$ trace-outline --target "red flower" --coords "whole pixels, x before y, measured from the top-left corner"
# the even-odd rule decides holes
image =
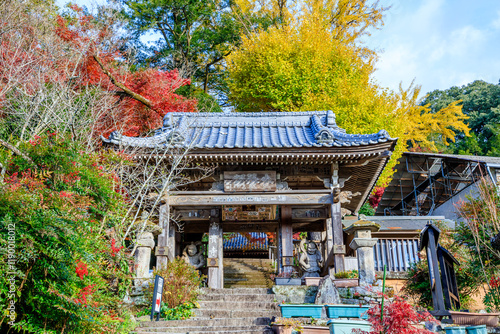
[[[86,264],[80,261],[79,261],[75,270],[76,273],[82,280],[85,275],[88,275],[88,271],[87,266]]]
[[[116,247],[115,248],[116,240],[113,238],[111,241],[111,248],[112,252],[111,254],[113,257],[116,256],[116,255],[123,247],[124,246]]]

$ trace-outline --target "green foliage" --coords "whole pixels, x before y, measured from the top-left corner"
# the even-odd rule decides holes
[[[200,292],[199,288],[203,281],[204,277],[200,275],[198,271],[192,266],[188,264],[181,258],[177,258],[170,262],[169,262],[166,269],[161,268],[154,271],[154,275],[159,275],[164,278],[164,288],[162,296],[162,301],[168,308],[172,309],[184,304],[196,304],[198,296]],[[151,300],[153,296],[154,282],[152,282],[146,290],[145,295],[146,299]]]
[[[171,320],[185,320],[191,318],[194,314],[193,309],[199,307],[197,303],[186,302],[177,306],[173,308],[169,308],[165,303],[162,303],[160,314],[160,318],[166,321]],[[138,316],[149,315],[151,314],[151,308],[147,308],[137,314]]]
[[[500,84],[491,84],[477,79],[476,81],[460,87],[455,86],[445,90],[435,90],[429,93],[420,105],[429,105],[431,109],[434,113],[451,103],[458,100],[463,107],[462,110],[469,118],[467,123],[473,134],[471,138],[466,136],[461,132],[456,135],[456,143],[450,147],[449,151],[453,153],[464,154],[500,156],[499,146],[500,142]]]
[[[461,202],[457,208],[460,216],[464,220],[457,227],[457,232],[455,238],[470,255],[469,265],[474,268],[476,278],[488,286],[484,302],[491,310],[500,311],[500,289],[498,289],[500,270],[500,248],[498,244],[500,233],[500,197],[497,186],[490,181],[483,178],[479,183],[475,197],[467,197],[466,201]]]
[[[455,267],[455,272],[461,305],[465,308],[473,306],[474,302],[471,296],[481,288],[483,283],[479,268],[474,263],[474,259],[463,245],[462,233],[460,229],[453,231],[444,223],[440,222],[433,222],[441,231],[439,242],[445,248],[459,261],[460,265]],[[422,256],[421,261],[412,264],[408,272],[408,278],[402,292],[407,296],[411,298],[415,304],[423,308],[432,309],[433,307],[432,297],[429,282],[429,271],[426,256]]]
[[[0,149],[0,162],[7,167],[4,180],[0,184],[0,260],[7,265],[0,267],[0,306],[5,311],[12,300],[15,304],[15,321],[13,327],[4,320],[1,325],[2,332],[12,327],[11,332],[53,333],[70,332],[74,333],[123,332],[128,326],[119,307],[126,290],[130,284],[130,263],[123,258],[116,242],[105,235],[105,231],[116,226],[124,212],[123,197],[116,191],[113,175],[104,169],[105,155],[83,153],[69,138],[52,133],[36,138],[28,143],[20,143],[19,149],[32,159],[34,165],[21,157]],[[16,262],[8,262],[7,245],[12,245]],[[13,240],[7,237],[10,230],[15,235]]]
[[[363,204],[359,211],[359,214],[362,214],[366,216],[374,216],[375,214],[375,209],[367,202]]]

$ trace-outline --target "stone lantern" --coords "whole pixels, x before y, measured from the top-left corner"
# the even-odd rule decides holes
[[[360,285],[371,285],[376,281],[375,274],[374,253],[373,248],[376,244],[378,240],[377,238],[372,238],[372,232],[376,232],[380,230],[380,225],[367,220],[359,220],[343,230],[350,235],[353,234],[354,238],[350,244],[349,247],[356,250],[358,263],[359,279]]]

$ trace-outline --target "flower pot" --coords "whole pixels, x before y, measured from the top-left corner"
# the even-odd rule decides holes
[[[294,329],[290,326],[278,325],[274,324],[276,325],[272,325],[272,330],[277,334],[292,334],[292,329]]]
[[[342,305],[326,305],[327,314],[328,318],[357,318],[368,319],[368,314],[367,316],[366,312],[371,306],[348,305],[340,304]]]
[[[358,320],[359,321],[351,320],[344,320],[334,319],[336,320],[331,320],[327,323],[329,327],[330,334],[352,334],[353,330],[356,329],[364,331],[369,333],[371,326],[368,321]]]
[[[446,334],[466,334],[466,328],[462,326],[452,326],[448,327],[444,327]]]
[[[302,334],[325,334],[330,332],[329,327],[319,326],[303,326],[303,329]]]
[[[467,312],[449,311],[454,324],[463,325],[485,325],[491,327],[497,326],[500,313],[473,313]]]
[[[486,325],[479,325],[477,326],[470,326],[466,327],[467,334],[487,334],[487,330]]]
[[[305,277],[304,279],[306,287],[307,286],[318,286],[320,281],[323,278],[319,277]]]
[[[346,279],[335,279],[333,280],[335,285],[337,288],[354,287],[359,286],[359,279],[357,278],[353,279],[349,279],[345,278]]]
[[[321,318],[322,308],[323,310],[323,305],[303,304],[280,304],[281,311],[282,317],[286,318],[299,317],[304,317]]]
[[[301,285],[301,279],[299,278],[275,278],[275,284],[278,285]]]

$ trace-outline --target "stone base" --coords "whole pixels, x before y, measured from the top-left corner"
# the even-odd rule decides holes
[[[373,301],[380,302],[382,298],[381,294],[382,292],[382,280],[378,280],[372,285],[359,286],[355,287],[341,288],[337,288],[343,304],[368,304]],[[390,297],[392,297],[394,293],[393,287],[385,287],[385,294]]]
[[[271,289],[275,295],[276,301],[280,303],[305,304],[311,304],[315,302],[316,295],[318,291],[318,286],[296,286],[276,285]]]

